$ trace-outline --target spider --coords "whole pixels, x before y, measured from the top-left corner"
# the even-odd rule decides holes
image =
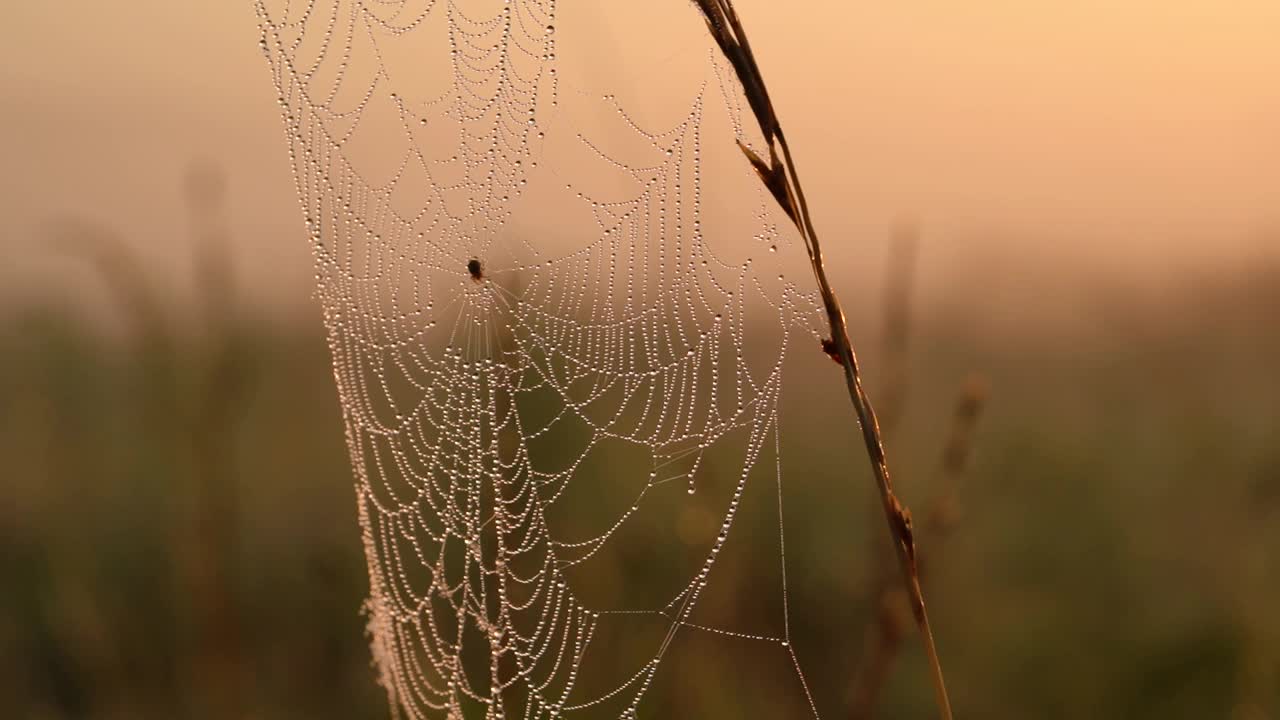
[[[474,282],[478,284],[484,280],[483,266],[480,260],[473,258],[466,263],[467,271]]]

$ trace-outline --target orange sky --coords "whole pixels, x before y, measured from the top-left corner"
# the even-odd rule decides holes
[[[1046,252],[1106,252],[1120,264],[1155,254],[1240,253],[1243,244],[1280,225],[1280,6],[1276,0],[1079,0],[1070,3],[1003,0],[807,3],[803,12],[769,0],[740,0],[739,6],[801,165],[821,229],[880,245],[891,218],[914,214],[939,244],[987,233],[1015,240],[1011,257]],[[41,226],[50,218],[75,214],[103,221],[130,237],[160,264],[183,258],[186,250],[180,179],[191,158],[214,158],[229,172],[238,254],[252,284],[292,302],[305,301],[310,268],[272,92],[258,48],[254,15],[247,1],[180,3],[165,0],[133,0],[127,3],[19,3],[6,10],[0,40],[0,208],[8,220],[0,241],[13,269],[43,264]],[[667,17],[654,10],[655,29],[668,19],[698,20],[677,1]],[[833,263],[864,257],[852,242],[831,249]],[[939,256],[962,253],[954,244],[938,247]]]

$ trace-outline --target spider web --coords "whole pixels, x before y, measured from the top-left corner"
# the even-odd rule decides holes
[[[783,256],[798,256],[732,139],[756,143],[741,119],[745,102],[731,72],[720,63],[696,9],[684,2],[573,4],[562,10],[554,0],[257,0],[256,6],[316,263],[316,277],[353,466],[371,588],[367,606],[374,658],[395,715],[416,718],[636,717],[681,636],[697,634],[772,645],[787,662],[804,713],[818,715],[789,634],[778,422],[784,356],[797,334],[816,337],[816,299],[790,282]],[[758,620],[723,623],[699,609],[731,552],[749,489],[758,485],[772,508],[776,573]],[[618,566],[640,567],[633,582],[619,576]],[[726,578],[724,593],[743,593]]]

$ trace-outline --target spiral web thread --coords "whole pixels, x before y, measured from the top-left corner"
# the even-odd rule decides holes
[[[741,121],[742,93],[706,41],[694,47],[703,75],[678,99],[665,127],[651,127],[612,96],[570,86],[559,60],[556,1],[256,0],[264,51],[279,95],[289,149],[316,261],[317,294],[323,309],[353,467],[370,580],[369,625],[375,661],[396,717],[637,717],[677,634],[705,633],[776,645],[792,665],[806,712],[818,716],[788,632],[778,413],[784,355],[795,333],[815,334],[816,302],[779,273],[777,258],[791,245],[756,190],[745,194],[759,210],[746,214],[748,231],[717,232],[706,180],[712,144],[702,138],[717,117],[727,131],[716,147],[751,141]],[[735,477],[716,498],[716,524],[665,600],[647,607],[603,607],[584,597],[591,562],[610,554],[647,511],[662,511],[699,493],[712,458]],[[768,631],[718,626],[694,613],[727,546],[748,482],[776,482],[780,612]],[[628,670],[588,688],[580,679],[586,665],[613,651],[599,640],[604,624],[649,615],[664,628]],[[618,507],[572,505],[574,490],[608,484],[630,499]],[[652,7],[699,32],[696,9],[674,2]],[[571,107],[606,118],[611,126],[572,123]],[[602,466],[599,458],[615,450],[629,459]],[[739,155],[728,164],[745,177],[748,167]]]

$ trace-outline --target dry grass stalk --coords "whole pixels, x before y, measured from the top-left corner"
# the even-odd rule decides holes
[[[235,333],[235,282],[225,221],[226,180],[220,167],[198,163],[188,169],[185,187],[194,238],[193,254],[194,274],[206,338],[195,408],[190,411],[191,497],[186,574],[193,601],[198,637],[191,682],[204,694],[200,704],[228,716],[242,714],[248,683],[243,622],[234,591],[235,545],[241,523],[240,498],[235,483],[233,434],[247,389]]]
[[[912,222],[904,221],[895,225],[891,232],[883,300],[883,321],[882,328],[884,379],[880,390],[879,417],[882,434],[887,437],[892,435],[903,413],[907,391],[908,363],[911,329],[911,307],[919,236],[917,227]]]
[[[862,437],[875,477],[885,517],[891,533],[911,608],[922,638],[931,671],[936,701],[941,719],[951,720],[951,709],[919,579],[914,528],[910,511],[895,495],[874,409],[863,387],[857,360],[850,342],[844,313],[826,275],[821,248],[786,139],[769,99],[764,81],[731,0],[697,0],[712,36],[734,69],[768,146],[768,162],[745,146],[740,146],[766,187],[796,226],[803,238],[828,321],[831,346],[842,365],[850,398],[858,419]]]
[[[169,446],[175,482],[185,469],[191,483],[176,483],[164,488],[179,509],[173,513],[171,548],[177,588],[192,628],[182,674],[194,705],[226,715],[240,715],[248,679],[244,673],[246,650],[233,582],[233,551],[239,520],[239,500],[234,483],[233,432],[246,388],[245,370],[239,363],[233,335],[234,282],[222,212],[224,180],[216,167],[192,172],[186,189],[196,235],[195,276],[208,344],[202,356],[208,363],[197,378],[184,377],[175,363],[188,339],[173,327],[174,320],[147,273],[143,259],[124,240],[85,221],[63,221],[50,228],[54,246],[89,262],[103,281],[138,345],[135,356],[148,380],[143,405],[148,413],[148,422],[158,428],[178,427],[189,446]],[[199,386],[194,407],[186,405],[182,388],[193,381]]]
[[[958,516],[958,503],[956,491],[956,484],[966,471],[973,447],[973,436],[983,411],[988,391],[986,379],[976,375],[968,379],[955,408],[951,430],[942,458],[941,486],[937,490],[927,518],[926,532],[940,539],[951,532]]]
[[[895,224],[890,231],[882,305],[882,347],[883,377],[880,390],[879,415],[882,436],[891,439],[904,413],[908,389],[908,365],[912,318],[911,307],[918,243],[918,230],[912,222],[902,221]],[[851,698],[852,718],[867,718],[877,705],[880,691],[889,679],[903,634],[909,622],[906,601],[894,578],[895,555],[880,535],[875,535],[869,547],[873,574],[868,593],[876,610],[863,634],[864,645],[853,681]]]
[[[866,720],[873,716],[881,693],[890,676],[901,646],[902,637],[907,623],[903,596],[882,579],[874,593],[877,603],[877,615],[865,635],[866,641],[853,686],[850,717],[854,720]],[[967,381],[956,404],[950,431],[941,459],[941,479],[926,519],[924,530],[930,537],[932,547],[936,549],[954,526],[957,516],[956,485],[966,469],[972,453],[974,432],[983,410],[987,393],[985,381],[975,376]]]

